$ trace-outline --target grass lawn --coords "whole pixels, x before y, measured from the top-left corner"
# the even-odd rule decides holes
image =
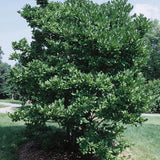
[[[136,127],[132,126],[133,127],[128,127],[124,135],[125,140],[131,145],[130,148],[132,155],[133,160],[160,160],[160,117],[148,117],[148,121],[146,122],[141,126]],[[26,138],[24,138],[22,133],[20,132],[23,131],[25,127],[23,122],[17,122],[15,123],[11,121],[7,114],[0,114],[0,160],[18,160],[18,150],[25,142],[26,144]],[[48,125],[53,125],[53,123],[48,123]],[[59,127],[55,125],[54,123],[54,127]]]
[[[3,102],[16,104],[21,104],[21,101],[17,100],[5,99],[0,99],[0,102]]]
[[[160,160],[160,117],[147,117],[148,119],[149,120],[142,125],[143,126],[133,127],[128,127],[128,128],[125,133],[125,138],[131,145],[130,149],[132,154],[132,158],[135,160]]]
[[[0,104],[0,108],[4,108],[9,106]]]
[[[18,160],[18,152],[21,147],[28,142],[27,138],[24,137],[22,133],[23,130],[24,132],[25,127],[23,122],[22,121],[16,122],[12,122],[10,118],[9,119],[8,114],[6,114],[0,113],[0,160]],[[55,130],[56,131],[58,127],[58,124],[48,122],[48,126],[51,126],[53,130]]]
[[[15,123],[11,121],[7,114],[0,114],[0,160],[18,160],[17,153],[18,149],[22,144],[25,140],[22,135],[21,132],[23,129],[24,131],[24,124],[21,122]]]

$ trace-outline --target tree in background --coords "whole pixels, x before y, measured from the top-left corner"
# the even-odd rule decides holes
[[[152,107],[151,111],[149,112],[160,113],[160,96],[159,98],[160,91],[160,25],[158,20],[154,20],[153,22],[152,20],[152,25],[151,29],[145,36],[145,41],[147,46],[149,50],[149,54],[148,58],[147,63],[143,68],[142,70],[145,77],[148,81],[147,86],[146,84],[146,89],[148,90],[152,90],[154,96],[155,95],[157,97],[155,101],[149,105],[153,106]]]
[[[0,63],[2,59],[2,57],[3,52],[0,46]]]
[[[31,132],[37,136],[37,132],[32,132],[36,128],[40,128],[45,127],[47,121],[51,120],[58,123],[65,131],[65,142],[73,152],[78,150],[85,155],[95,155],[103,159],[113,159],[122,151],[123,145],[119,139],[120,134],[123,132],[126,124],[138,124],[144,121],[140,114],[148,110],[147,106],[150,100],[149,92],[144,94],[144,86],[145,80],[140,72],[142,67],[146,61],[147,51],[143,39],[150,26],[149,22],[144,16],[129,15],[133,7],[124,0],[114,0],[105,4],[99,5],[87,0],[68,0],[64,3],[56,2],[49,2],[40,0],[36,2],[39,6],[33,7],[26,5],[20,13],[23,18],[25,18],[32,30],[33,36],[33,41],[29,45],[25,39],[13,43],[13,47],[16,52],[10,57],[17,60],[22,67],[13,67],[11,74],[12,81],[17,87],[24,99],[31,99],[33,104],[31,107],[14,113],[11,117],[15,120],[24,120]]]
[[[10,69],[11,69],[10,65],[6,64],[8,63],[3,63],[2,60],[2,56],[3,52],[0,47],[0,98],[8,98],[9,94],[10,94],[10,90],[7,82],[8,81],[9,73]]]
[[[143,72],[146,78],[149,80],[159,79],[160,77],[160,25],[158,20],[154,20],[152,23],[152,27],[151,29],[145,36],[146,43],[149,48],[150,52],[147,64],[143,69]]]

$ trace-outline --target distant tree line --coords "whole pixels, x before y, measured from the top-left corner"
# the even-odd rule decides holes
[[[144,66],[143,70],[144,76],[145,76],[147,80],[152,80],[159,79],[160,77],[160,25],[158,20],[154,20],[152,23],[152,27],[150,31],[145,35],[145,39],[146,45],[148,48],[150,52],[149,52],[147,64],[148,65]]]
[[[9,78],[9,74],[11,67],[9,64],[2,62],[2,58],[3,52],[0,46],[0,99],[5,98],[9,98],[10,94],[11,94],[10,92],[10,88],[8,82]]]
[[[152,106],[151,112],[153,112],[160,113],[160,23],[158,20],[154,20],[152,23],[152,27],[150,31],[145,35],[145,40],[146,46],[149,50],[148,59],[146,64],[143,68],[142,71],[145,77],[148,82],[146,86],[147,91],[148,90],[152,90],[153,94],[155,95],[156,99],[153,103],[149,104]]]

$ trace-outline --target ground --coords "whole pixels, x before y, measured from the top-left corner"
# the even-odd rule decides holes
[[[36,143],[32,141],[30,142],[28,142],[25,146],[21,148],[19,152],[20,158],[20,160],[99,160],[99,159],[94,157],[90,158],[86,157],[83,157],[79,155],[75,155],[72,153],[69,154],[65,152],[66,153],[60,153],[56,151],[54,151],[46,152],[45,150],[41,149],[40,144],[38,143]]]
[[[77,160],[85,160],[86,157],[81,158],[81,156],[73,157],[73,154],[66,155],[68,154],[66,153],[60,153],[56,151],[48,152],[45,151],[40,147],[39,142],[27,141],[26,141],[21,133],[24,129],[24,123],[22,122],[13,123],[7,115],[6,113],[9,112],[13,112],[15,108],[15,107],[19,107],[21,106],[17,104],[3,103],[0,102],[0,105],[4,107],[5,108],[0,108],[0,112],[4,112],[0,114],[0,160],[17,160],[17,153],[19,153],[20,160]],[[160,129],[160,114],[144,114],[142,115],[149,119],[147,120],[149,121],[145,122],[142,126],[134,127],[136,126],[129,126],[126,131],[124,135],[125,140],[127,140],[131,146],[124,152],[123,152],[122,156],[130,156],[132,157],[128,160],[159,160],[160,158],[160,154],[159,150],[160,146],[160,135],[159,137]],[[91,159],[94,160],[94,158]]]
[[[8,107],[0,108],[0,113],[4,113],[13,112],[15,107],[16,108],[17,108],[21,106],[20,104],[16,104],[3,102],[0,102],[0,105],[3,105]]]

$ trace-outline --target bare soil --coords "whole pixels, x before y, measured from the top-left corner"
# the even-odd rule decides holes
[[[20,149],[19,154],[19,156],[20,160],[99,160],[98,158],[94,157],[90,157],[90,158],[86,156],[86,157],[83,156],[79,154],[71,153],[66,153],[68,152],[63,153],[59,152],[59,153],[56,151],[52,151],[48,152],[44,150],[41,148],[39,143],[36,143],[32,141],[30,142],[28,142],[24,147]]]

